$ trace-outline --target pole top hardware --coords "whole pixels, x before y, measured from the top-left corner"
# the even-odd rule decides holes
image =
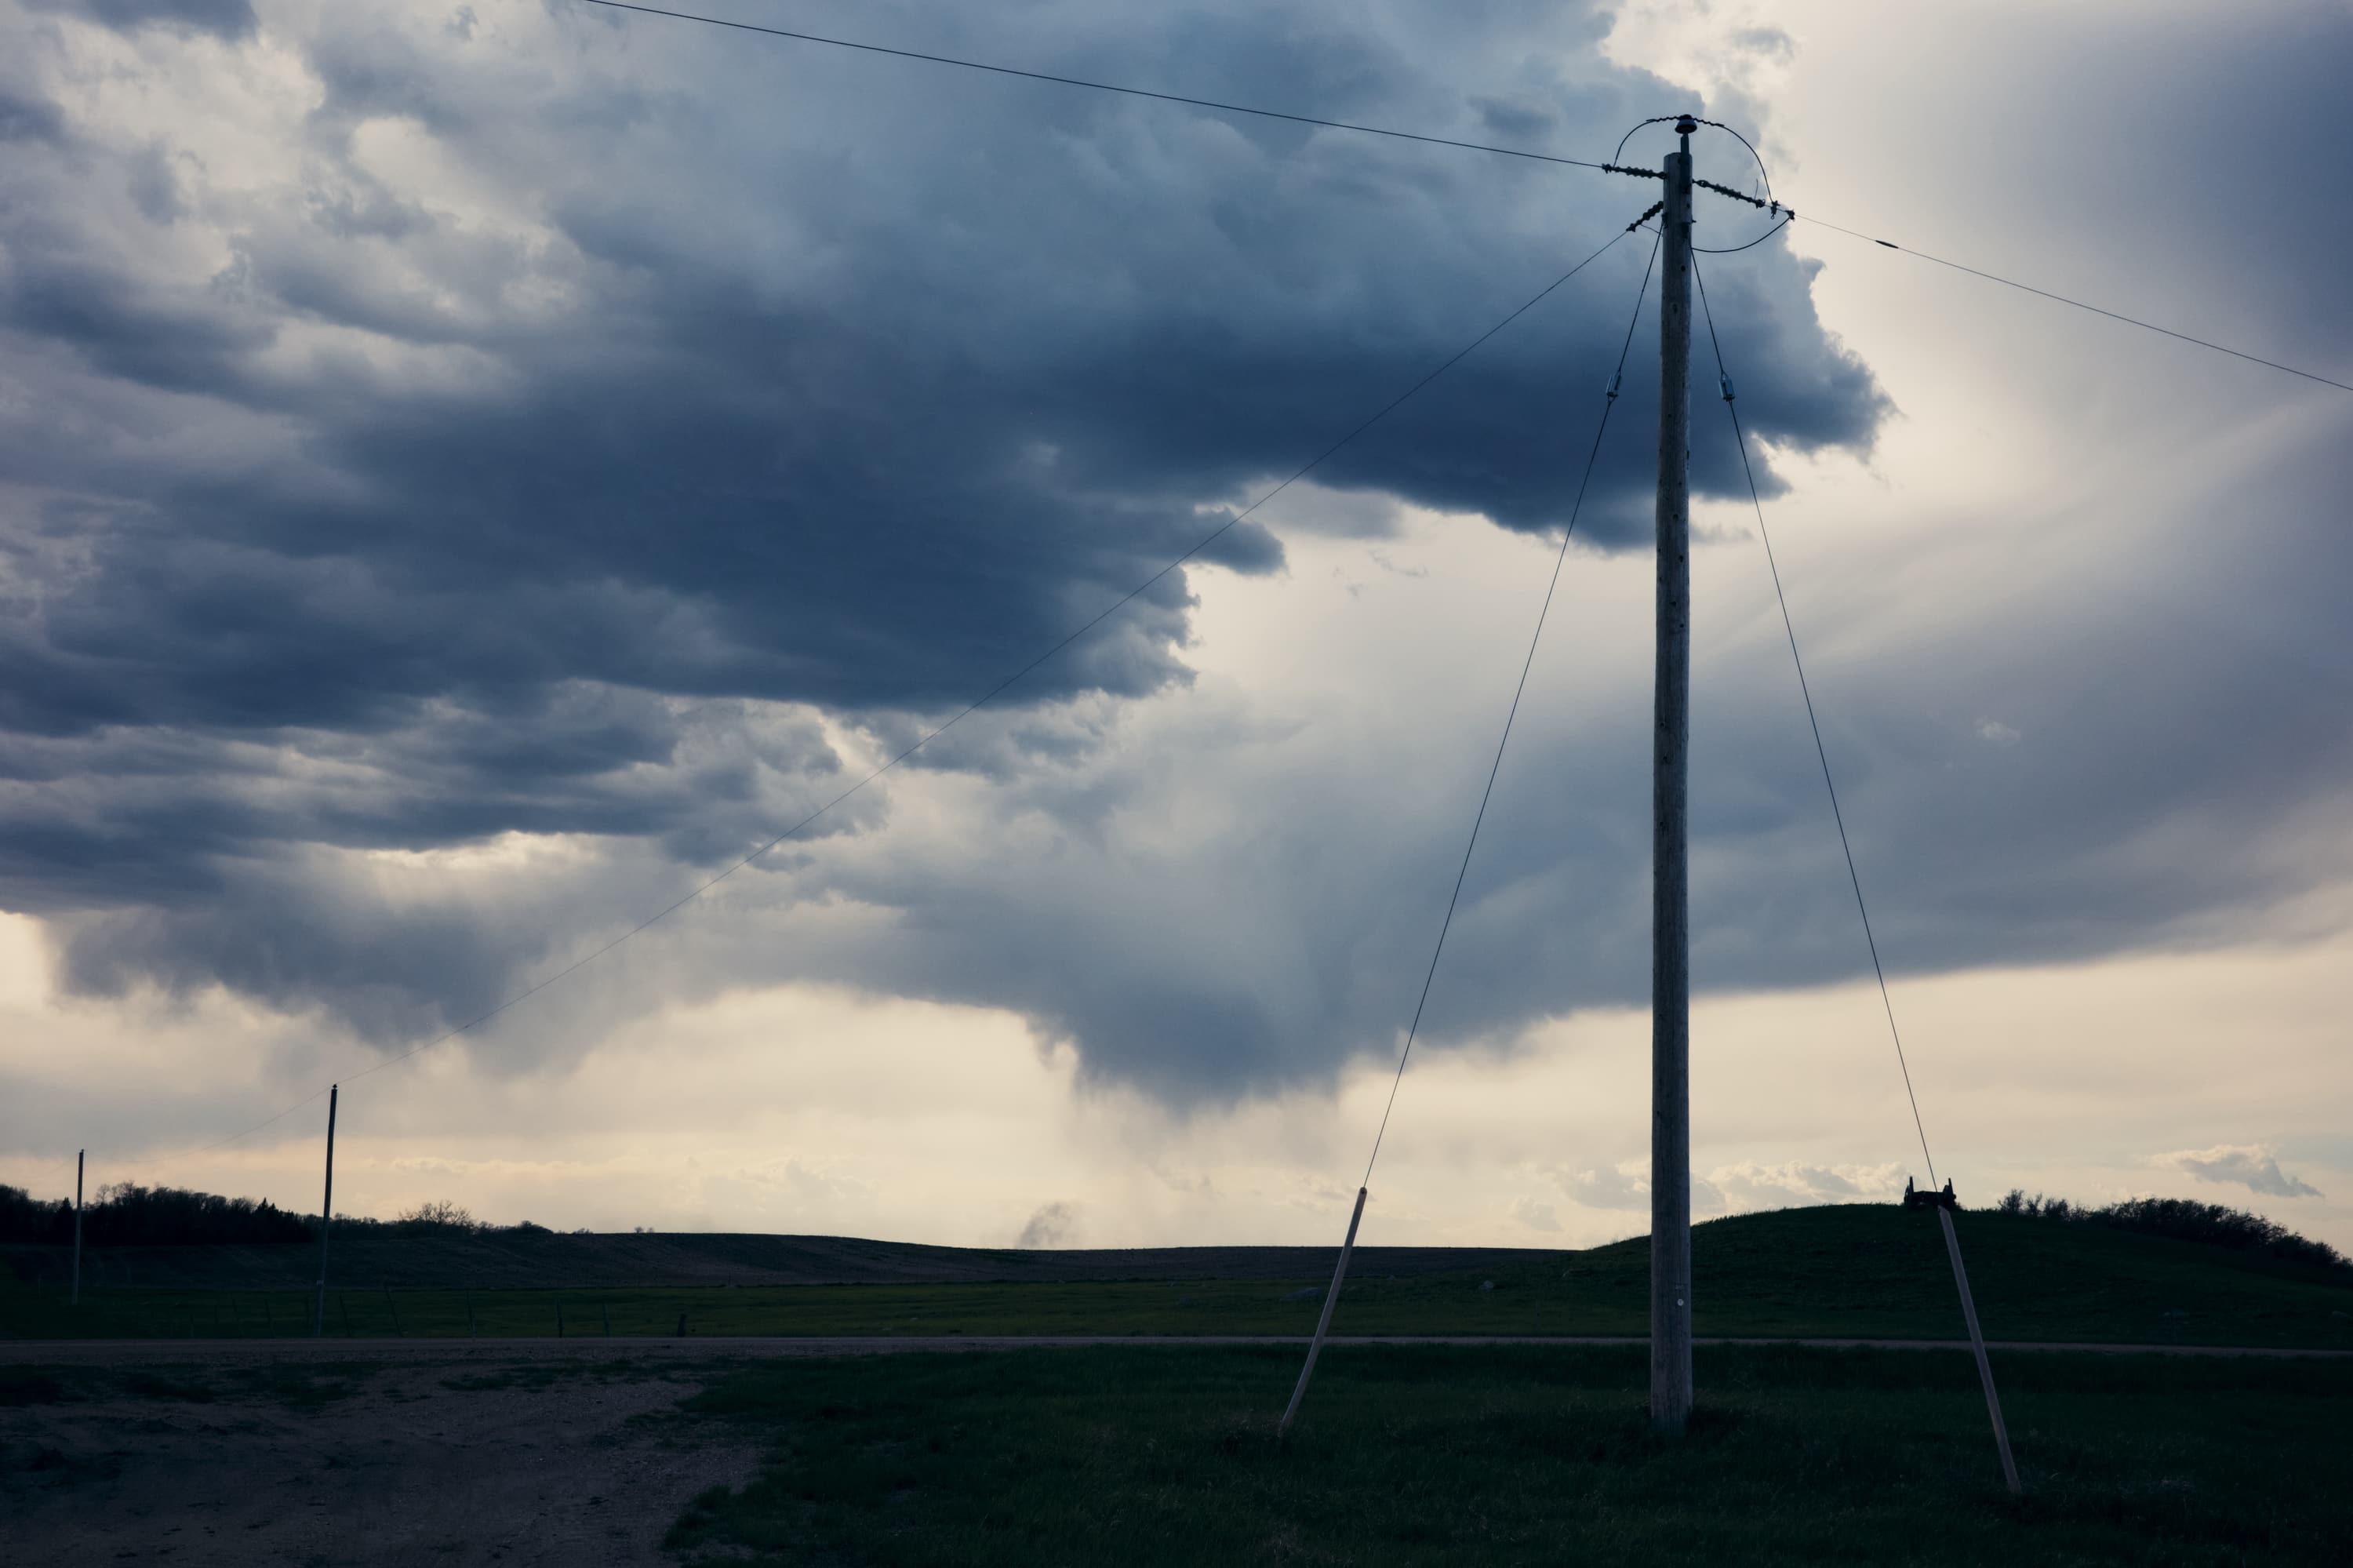
[[[1908,1177],[1902,1202],[1905,1209],[1936,1207],[1952,1210],[1957,1209],[1957,1203],[1951,1182],[1948,1179],[1941,1190],[1916,1190]]]
[[[1695,116],[1686,113],[1677,117],[1674,128],[1678,134],[1685,136],[1695,134],[1700,125]]]

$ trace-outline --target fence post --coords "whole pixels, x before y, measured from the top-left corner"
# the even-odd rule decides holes
[[[387,1281],[383,1287],[389,1313],[397,1337],[405,1337],[405,1330],[398,1317],[396,1306],[391,1287]]]
[[[477,1337],[478,1333],[473,1305],[471,1298],[470,1288],[465,1291],[465,1298],[470,1337]]]

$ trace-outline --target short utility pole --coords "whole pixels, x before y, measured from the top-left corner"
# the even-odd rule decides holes
[[[313,1322],[313,1337],[320,1337],[323,1332],[324,1302],[327,1282],[327,1249],[332,1213],[332,1163],[335,1123],[339,1086],[331,1086],[326,1142],[324,1194],[322,1200],[318,1278],[316,1286]]]
[[[1673,1436],[1684,1432],[1693,1404],[1691,1290],[1688,961],[1687,792],[1689,723],[1690,624],[1688,382],[1691,331],[1693,167],[1690,140],[1698,124],[1686,115],[1676,122],[1680,146],[1664,160],[1660,430],[1656,507],[1657,560],[1654,716],[1651,1376],[1650,1411],[1654,1430]]]
[[[83,1232],[83,1201],[86,1150],[78,1151],[73,1240],[71,1305],[78,1306],[80,1293]]]

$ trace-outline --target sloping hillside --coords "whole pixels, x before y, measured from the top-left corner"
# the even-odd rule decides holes
[[[720,1233],[570,1234],[496,1230],[474,1234],[329,1242],[333,1277],[357,1287],[494,1289],[514,1288],[1224,1279],[1289,1279],[1330,1272],[1335,1255],[1330,1248],[1241,1246],[1133,1249],[969,1249],[841,1237]],[[85,1281],[115,1287],[191,1289],[297,1289],[318,1276],[316,1246],[297,1245],[89,1249],[84,1255]],[[1504,1266],[1556,1255],[1537,1249],[1359,1248],[1360,1266],[1402,1277],[1451,1269]],[[0,1248],[11,1275],[20,1283],[55,1286],[68,1278],[71,1253],[63,1247]]]
[[[1330,1248],[1244,1247],[1076,1251],[968,1250],[827,1237],[648,1234],[583,1236],[496,1233],[437,1240],[354,1242],[332,1251],[332,1278],[355,1324],[407,1333],[552,1332],[566,1302],[575,1320],[616,1321],[624,1332],[662,1332],[690,1318],[705,1333],[1298,1333],[1311,1329],[1334,1256]],[[1986,1331],[1994,1339],[2353,1348],[2353,1269],[2094,1225],[1972,1211],[1957,1217]],[[1962,1331],[1951,1275],[1933,1213],[1873,1205],[1783,1211],[1711,1222],[1694,1231],[1695,1326],[1703,1335],[1952,1339]],[[1335,1326],[1347,1333],[1642,1334],[1647,1329],[1648,1242],[1639,1239],[1581,1251],[1360,1247]],[[128,1248],[88,1258],[84,1312],[63,1311],[63,1258],[53,1250],[20,1249],[0,1290],[0,1335],[191,1332],[208,1322],[248,1332],[280,1311],[289,1324],[303,1318],[317,1256],[309,1246]]]

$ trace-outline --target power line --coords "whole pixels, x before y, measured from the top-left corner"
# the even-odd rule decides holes
[[[1368,430],[1612,249],[1632,230],[1630,224],[1512,311],[1240,512],[1231,516],[1085,622],[809,813],[649,916],[523,991],[438,1036],[343,1078],[352,1082],[378,1073],[471,1032],[576,972],[672,915],[812,824],[1092,631]],[[317,1100],[328,1091],[322,1089],[243,1130],[208,1145],[126,1164],[142,1168],[216,1150],[244,1139]]]
[[[1614,163],[1582,160],[1493,143],[1479,143],[1066,76],[916,50],[878,45],[616,0],[579,0],[582,4],[863,52],[1092,90],[1564,166],[1656,178],[1656,171],[1621,166]],[[1857,231],[1809,214],[1805,220],[1844,235],[2089,313],[2351,393],[2350,384]],[[1694,184],[1796,220],[1799,214],[1785,204],[1757,198],[1702,180]],[[1730,133],[1748,150],[1763,175],[1764,165],[1754,146],[1734,128],[1715,120],[1702,122]],[[1749,248],[1745,245],[1702,252],[1727,253]],[[1747,244],[1762,243],[1776,228]]]
[[[1758,524],[1817,753],[1871,957],[1932,1187],[1936,1181],[1935,1169],[1884,974],[1842,815],[1783,588],[1770,542],[1728,372],[1696,260],[1694,273],[1718,366],[1724,400],[1732,419]]]
[[[893,48],[615,0],[580,0],[584,4],[869,53],[976,70],[992,74],[1398,140],[1474,151],[1552,164],[1611,171],[1611,165],[1515,148],[1403,131],[1093,80],[904,48]]]
[[[1655,242],[1637,294],[1632,320],[1606,394],[1603,411],[1556,556],[1553,571],[1465,848],[1409,1031],[1360,1187],[1367,1186],[1413,1046],[1467,875],[1467,872],[1500,769],[1549,610],[1610,416],[1615,408],[1625,364],[1660,247]]]
[[[2352,393],[2353,385],[2122,313],[2105,308],[1840,226],[1810,215],[1804,220],[1863,241],[1919,259],[1989,281],[2231,356]]]

